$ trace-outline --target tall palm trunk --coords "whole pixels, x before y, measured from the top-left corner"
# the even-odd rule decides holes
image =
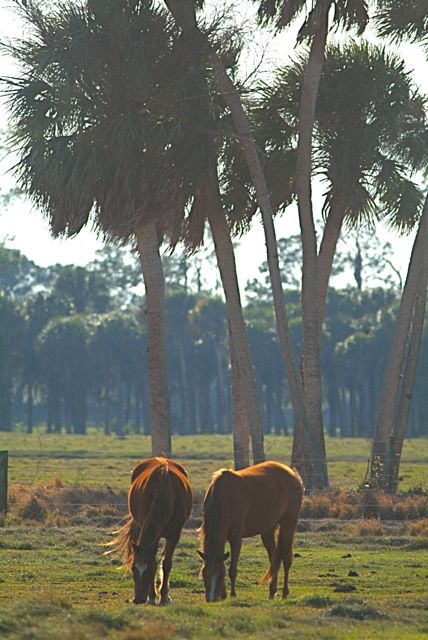
[[[221,204],[217,185],[213,184],[207,192],[211,203],[210,212],[208,218],[213,239],[223,287],[225,294],[230,348],[231,352],[231,361],[235,368],[233,375],[234,390],[237,394],[238,408],[243,401],[245,408],[246,420],[251,438],[254,464],[265,460],[264,447],[254,374],[245,326],[239,290],[233,246],[231,239],[229,226]],[[245,427],[242,423],[234,426],[241,434],[245,439]],[[245,444],[243,440],[238,446],[245,456]]]
[[[311,460],[314,478],[313,488],[321,489],[328,487],[328,480],[324,434],[323,430],[319,319],[318,302],[318,264],[316,235],[312,207],[312,191],[311,187],[312,173],[312,139],[318,90],[323,66],[328,26],[329,3],[325,2],[320,18],[320,27],[313,37],[307,67],[305,72],[300,100],[299,117],[299,136],[297,152],[296,186],[303,255],[302,288],[303,346],[302,357],[302,376],[307,415],[307,427],[310,433],[309,448],[305,453]]]
[[[409,342],[407,361],[403,377],[402,387],[398,404],[397,413],[393,432],[389,440],[389,448],[385,484],[385,488],[388,493],[396,493],[398,486],[401,456],[405,432],[409,417],[415,377],[422,339],[423,333],[427,295],[427,272],[424,281],[422,277],[416,301],[411,334]]]
[[[329,281],[337,245],[340,235],[345,215],[344,197],[338,196],[333,198],[330,210],[325,225],[317,260],[318,292],[318,323],[320,331],[323,323]]]
[[[402,294],[394,333],[384,373],[383,381],[378,401],[378,412],[370,466],[370,477],[373,484],[385,489],[387,484],[387,478],[388,458],[395,454],[390,453],[391,436],[394,437],[393,432],[402,377],[407,345],[409,340],[416,302],[421,286],[427,286],[428,257],[426,248],[428,244],[428,196],[425,201],[422,214],[413,247],[406,279]]]
[[[302,385],[296,366],[291,343],[278,259],[276,238],[273,220],[273,210],[267,185],[258,151],[252,135],[248,118],[244,110],[239,94],[216,53],[205,39],[204,46],[209,48],[211,60],[218,88],[230,110],[237,135],[244,153],[261,212],[265,236],[268,264],[273,296],[277,330],[282,357],[289,387],[291,400],[295,417],[295,436],[299,441],[299,450],[303,448],[303,453],[300,457],[301,463],[296,462],[307,488],[325,488],[328,484],[324,446],[317,445],[318,435],[308,428],[308,421]],[[195,14],[190,17],[190,6],[195,7],[194,0],[164,0],[179,26],[185,29],[194,30],[195,37],[204,38],[197,28]],[[309,449],[317,450],[315,454],[306,454]]]
[[[169,401],[166,354],[165,299],[163,270],[159,249],[160,243],[155,222],[152,221],[136,229],[135,233],[141,262],[146,294],[146,307],[148,338],[148,365],[149,387],[149,399],[151,426],[152,456],[162,455],[171,456],[171,437],[169,415]]]
[[[242,377],[239,371],[239,361],[236,352],[236,348],[233,341],[233,333],[230,332],[230,325],[228,321],[229,333],[230,356],[231,366],[232,400],[232,429],[234,460],[234,467],[237,470],[250,466],[249,441],[249,430]]]

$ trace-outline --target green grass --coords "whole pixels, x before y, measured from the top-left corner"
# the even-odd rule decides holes
[[[127,488],[129,481],[129,472],[139,459],[150,456],[150,438],[143,436],[131,436],[121,439],[90,430],[88,436],[46,435],[40,430],[31,435],[18,432],[0,434],[0,449],[9,450],[9,479],[11,483],[37,484],[51,482],[57,475],[66,483],[80,483],[108,485],[115,489]],[[194,488],[201,491],[205,489],[213,471],[223,466],[231,466],[233,462],[231,436],[177,436],[173,438],[174,457],[184,463],[189,473]],[[331,486],[343,488],[355,488],[363,481],[370,452],[370,440],[360,438],[352,439],[327,438],[326,442]],[[428,489],[428,476],[424,466],[428,457],[428,439],[406,440],[403,453],[400,489],[405,490],[419,486]],[[264,439],[267,458],[289,462],[291,449],[291,438],[269,436]]]
[[[116,512],[90,507],[84,515],[77,513],[67,521],[52,514],[49,526],[23,520],[18,527],[11,515],[0,530],[0,637],[6,640],[144,640],[242,638],[270,640],[286,637],[307,640],[365,639],[414,640],[425,638],[428,632],[428,607],[426,596],[428,573],[428,544],[425,526],[420,537],[410,536],[407,523],[382,523],[379,535],[362,535],[357,524],[336,520],[304,521],[297,535],[295,549],[298,553],[291,572],[289,600],[267,601],[267,588],[257,583],[267,567],[266,554],[258,538],[244,541],[237,582],[238,598],[209,605],[205,603],[197,553],[198,541],[195,529],[187,529],[176,552],[171,579],[173,602],[169,607],[132,606],[128,601],[132,594],[132,578],[102,553],[120,519]],[[134,436],[120,439],[91,432],[86,437],[14,433],[0,435],[0,449],[10,450],[10,482],[29,484],[37,496],[37,487],[58,477],[67,485],[82,483],[105,490],[106,486],[127,490],[130,470],[138,460],[150,454],[149,438]],[[195,490],[203,492],[214,469],[232,464],[230,437],[214,436],[174,437],[174,456],[185,464]],[[327,439],[331,483],[338,488],[357,487],[363,480],[371,443],[362,439],[349,440]],[[401,488],[428,487],[424,465],[428,457],[428,440],[406,442],[403,459]],[[268,458],[289,461],[291,438],[267,437],[266,452]],[[70,486],[71,491],[84,491],[84,487]]]
[[[109,638],[123,640],[161,640],[165,638],[201,639],[234,638],[275,639],[279,637],[311,639],[423,639],[428,631],[428,605],[426,599],[428,549],[415,550],[407,537],[398,529],[387,537],[356,539],[346,535],[337,523],[335,533],[315,531],[298,534],[295,549],[299,555],[294,561],[290,579],[290,598],[286,601],[267,601],[267,589],[257,582],[267,566],[266,556],[258,537],[244,542],[237,581],[238,598],[209,605],[205,603],[196,552],[198,541],[194,531],[186,531],[176,554],[171,579],[173,603],[168,607],[133,606],[126,601],[132,596],[132,578],[103,555],[103,543],[109,539],[109,531],[99,527],[39,528],[33,526],[2,529],[0,548],[0,635],[10,640],[55,639],[79,640]],[[352,585],[357,589],[350,594],[336,591],[342,585]],[[349,571],[359,574],[349,578]]]

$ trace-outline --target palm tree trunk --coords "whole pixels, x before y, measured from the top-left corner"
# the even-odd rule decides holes
[[[339,239],[345,214],[344,198],[338,197],[333,197],[330,211],[327,217],[318,256],[317,274],[318,278],[318,316],[319,330],[321,331],[324,315],[328,289],[328,285],[330,277],[337,244]]]
[[[164,455],[171,456],[171,437],[169,413],[169,401],[166,354],[165,299],[163,270],[159,249],[160,244],[155,222],[153,221],[139,227],[135,231],[146,291],[148,344],[149,400],[151,426],[152,456]]]
[[[428,244],[428,196],[425,201],[422,214],[413,247],[406,279],[401,299],[394,333],[384,373],[382,385],[378,401],[378,412],[370,465],[370,478],[372,483],[386,489],[386,473],[390,438],[393,432],[393,428],[400,388],[400,384],[405,356],[406,346],[410,335],[415,306],[420,284],[427,281],[427,253],[426,248]]]
[[[425,267],[425,279],[421,278],[420,289],[416,299],[412,329],[409,344],[409,349],[398,406],[394,432],[389,439],[389,448],[385,487],[387,492],[395,494],[398,487],[401,456],[405,432],[409,417],[417,365],[419,356],[423,333],[427,295],[427,270]],[[428,264],[426,257],[424,261]]]
[[[311,183],[312,177],[312,138],[318,89],[323,65],[328,26],[329,3],[325,2],[321,18],[321,26],[313,37],[307,66],[304,77],[300,101],[299,118],[299,136],[297,154],[296,186],[303,255],[302,288],[303,346],[302,359],[302,376],[307,415],[307,428],[309,432],[309,447],[306,454],[311,458],[314,480],[313,488],[321,489],[328,487],[328,480],[324,434],[323,430],[319,323],[318,304],[313,302],[318,300],[318,267],[316,234],[313,216]]]
[[[234,466],[236,470],[242,469],[250,465],[249,446],[249,428],[245,403],[245,396],[242,382],[242,378],[239,372],[239,364],[233,340],[233,334],[229,333],[230,355],[231,362],[232,402],[232,427],[234,459]]]
[[[229,226],[221,205],[217,185],[212,185],[209,194],[213,210],[208,215],[209,222],[214,243],[220,273],[225,294],[232,366],[235,362],[234,392],[238,391],[238,398],[243,398],[248,426],[251,437],[254,463],[265,461],[264,447],[253,367],[247,338],[236,270],[236,266]],[[234,426],[234,430],[245,429],[243,424]],[[245,443],[241,442],[242,450],[245,453]],[[245,438],[245,430],[242,434]],[[239,399],[239,403],[243,401]]]
[[[224,99],[230,110],[238,138],[242,146],[262,216],[265,238],[269,271],[272,288],[278,337],[295,417],[295,437],[299,442],[295,450],[302,451],[302,455],[294,455],[293,462],[299,469],[307,488],[325,488],[328,484],[324,444],[318,445],[319,435],[308,428],[308,419],[302,385],[295,362],[288,326],[288,322],[278,260],[277,245],[273,219],[273,211],[261,161],[252,134],[248,118],[245,112],[238,92],[228,76],[223,63],[204,38],[204,46],[209,48],[211,60],[217,84]],[[195,37],[205,38],[197,28],[195,14],[189,17],[190,7],[196,8],[193,0],[164,0],[179,26],[195,32]],[[316,449],[315,453],[306,453],[312,448]]]

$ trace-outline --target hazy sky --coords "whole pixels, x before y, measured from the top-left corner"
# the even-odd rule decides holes
[[[83,265],[93,259],[96,249],[101,248],[102,243],[90,228],[86,228],[73,240],[55,240],[50,237],[48,227],[39,212],[24,200],[20,200],[8,209],[0,211],[0,241],[5,240],[7,246],[20,249],[26,256],[42,266],[58,262],[63,264],[72,263]],[[237,260],[241,285],[257,275],[259,266],[265,258],[264,236],[260,223],[255,223],[252,229],[241,241],[237,251]],[[426,59],[417,47],[408,45],[400,45],[399,53],[405,58],[408,68],[412,70],[415,81],[428,93],[428,76]],[[394,263],[404,273],[411,250],[412,238],[402,238],[398,241],[393,235],[380,228],[378,232],[379,237],[392,243],[395,250]],[[19,36],[22,32],[21,26],[11,10],[9,0],[0,0],[0,38]],[[285,63],[292,50],[292,37],[269,40],[268,49],[265,55],[265,68],[269,68],[274,59]],[[276,220],[277,237],[298,233],[298,225],[297,214],[294,209]],[[13,180],[7,171],[11,164],[10,157],[0,161],[0,185],[3,190],[13,185]],[[12,72],[9,61],[0,56],[1,76]],[[5,129],[7,118],[4,106],[0,105],[0,129]],[[254,47],[248,67],[253,64],[254,57],[258,58],[261,47]],[[245,2],[241,7],[240,16],[245,15]]]

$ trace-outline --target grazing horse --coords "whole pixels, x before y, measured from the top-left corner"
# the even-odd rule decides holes
[[[109,544],[114,548],[107,552],[123,558],[123,566],[132,570],[134,581],[134,604],[147,603],[156,604],[156,589],[155,585],[156,567],[156,556],[160,538],[165,538],[165,543],[162,556],[162,582],[160,590],[160,605],[170,602],[168,581],[172,563],[172,556],[179,541],[182,529],[190,515],[193,504],[192,490],[184,467],[177,462],[163,457],[154,457],[142,461],[133,469],[128,497],[129,518],[117,533],[116,538]]]
[[[211,602],[226,598],[225,573],[224,563],[230,554],[224,552],[225,542],[229,541],[231,555],[229,573],[231,584],[231,597],[236,596],[235,587],[238,561],[243,538],[250,537],[260,534],[270,560],[270,567],[261,580],[262,585],[269,583],[269,597],[274,599],[277,589],[277,580],[280,566],[283,562],[285,574],[282,597],[286,598],[288,594],[288,576],[292,561],[292,546],[303,494],[303,484],[298,472],[278,462],[266,461],[238,471],[222,469],[214,473],[204,500],[203,513],[203,521],[200,532],[202,549],[198,552],[203,561],[202,574],[204,581],[206,602]]]

